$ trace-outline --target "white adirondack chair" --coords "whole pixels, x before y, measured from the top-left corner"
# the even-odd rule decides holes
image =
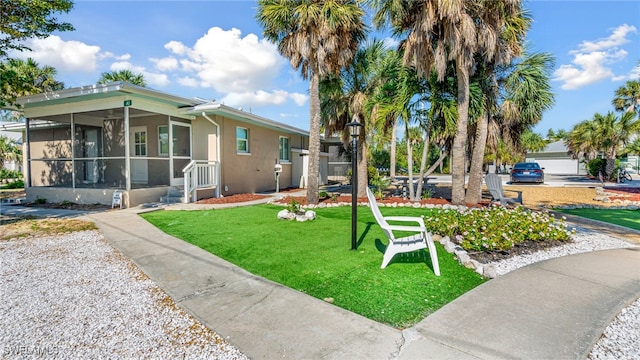
[[[428,248],[435,275],[440,276],[440,270],[435,245],[425,226],[424,221],[421,217],[403,216],[390,216],[384,217],[379,210],[375,197],[369,188],[367,188],[367,195],[370,207],[377,222],[387,236],[389,242],[383,256],[381,268],[384,269],[396,254],[411,252],[422,249]],[[396,238],[393,231],[412,232],[416,234],[405,237]],[[401,225],[389,224],[388,221],[397,222],[410,222],[418,224],[416,225]]]
[[[504,191],[502,185],[502,179],[496,174],[490,173],[485,176],[485,182],[490,193],[492,198],[489,205],[499,201],[502,206],[506,206],[508,204],[523,204],[522,196],[522,192],[514,190],[508,190],[518,193],[518,196],[514,198],[504,196]]]

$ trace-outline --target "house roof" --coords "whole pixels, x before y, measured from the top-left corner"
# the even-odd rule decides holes
[[[173,95],[148,88],[139,86],[124,82],[119,81],[106,84],[98,84],[66,89],[53,92],[48,92],[27,96],[19,97],[16,101],[16,103],[26,108],[34,106],[39,106],[61,104],[79,101],[86,99],[98,99],[119,96],[126,94],[130,94],[175,106],[179,108],[193,106],[203,102],[201,99],[190,99]]]
[[[181,112],[185,114],[195,115],[210,114],[217,114],[240,121],[259,125],[281,131],[305,136],[309,136],[309,132],[289,125],[268,119],[260,116],[227,106],[218,102],[213,101],[196,105],[189,108],[182,109]]]
[[[563,152],[567,153],[568,149],[563,140],[559,140],[548,144],[542,152]]]
[[[238,121],[255,124],[293,134],[308,136],[309,132],[295,127],[262,117],[213,101],[208,101],[196,98],[192,99],[178,96],[124,82],[112,82],[107,84],[99,84],[73,88],[27,96],[18,98],[16,102],[25,109],[51,105],[66,104],[86,100],[102,99],[125,95],[130,95],[162,103],[176,108],[180,114],[199,116],[203,114],[218,114]]]

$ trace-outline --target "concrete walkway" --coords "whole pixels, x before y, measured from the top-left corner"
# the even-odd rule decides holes
[[[251,274],[203,250],[166,234],[145,221],[136,214],[149,210],[137,208],[84,214],[85,218],[96,223],[109,243],[133,261],[181,306],[253,359],[505,359],[580,359],[586,356],[605,328],[621,309],[640,297],[640,248],[609,250],[562,257],[527,266],[481,285],[442,308],[411,328],[400,330],[370,320],[299,292]]]

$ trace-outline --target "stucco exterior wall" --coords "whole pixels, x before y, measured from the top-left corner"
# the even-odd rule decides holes
[[[256,125],[218,116],[214,120],[221,125],[221,135],[222,139],[221,148],[222,159],[221,164],[222,171],[221,188],[223,195],[272,191],[276,189],[276,183],[274,167],[279,160],[279,137],[281,136],[289,138],[289,149],[306,146],[304,136],[290,134]],[[236,143],[236,127],[248,128],[249,132],[249,153],[238,153]],[[279,182],[280,190],[292,186],[292,162],[283,162]],[[294,155],[290,152],[290,158]]]

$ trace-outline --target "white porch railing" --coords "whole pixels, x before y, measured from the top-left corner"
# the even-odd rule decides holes
[[[192,160],[183,170],[184,178],[184,203],[188,203],[193,201],[195,197],[195,191],[199,189],[208,188],[215,188],[217,197],[219,194],[219,161]]]

